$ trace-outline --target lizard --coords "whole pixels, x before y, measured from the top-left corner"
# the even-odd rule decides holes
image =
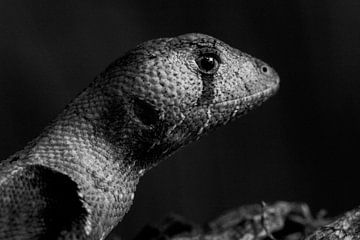
[[[180,148],[198,139],[209,131],[241,116],[262,103],[275,93],[279,87],[279,77],[275,70],[264,62],[230,46],[222,41],[208,35],[197,33],[190,33],[175,37],[154,39],[140,44],[113,62],[102,72],[76,97],[65,108],[36,138],[28,143],[24,148],[0,163],[0,239],[104,239],[109,233],[123,218],[132,204],[137,183],[143,174],[171,155]]]

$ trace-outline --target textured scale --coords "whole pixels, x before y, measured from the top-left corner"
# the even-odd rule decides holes
[[[138,46],[114,62],[68,105],[65,109],[36,139],[32,141],[22,150],[0,163],[0,239],[104,239],[107,235],[122,219],[131,206],[137,184],[141,176],[152,167],[181,147],[197,139],[202,135],[217,126],[223,125],[259,105],[276,92],[279,85],[279,78],[275,71],[263,62],[227,45],[212,37],[201,34],[186,34],[172,38],[164,38],[148,41]],[[212,73],[204,72],[201,65],[202,56],[213,56],[218,64]],[[211,63],[204,62],[211,67]]]

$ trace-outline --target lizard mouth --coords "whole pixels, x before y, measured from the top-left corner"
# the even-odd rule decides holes
[[[277,92],[279,88],[279,84],[278,84],[261,91],[257,92],[251,95],[244,97],[231,99],[229,100],[223,101],[216,103],[212,103],[207,106],[210,108],[215,108],[234,105],[248,105],[254,103],[255,105],[264,101],[273,95]]]
[[[276,93],[279,88],[279,84],[275,84],[265,89],[245,97],[241,97],[227,100],[215,103],[211,103],[207,105],[203,106],[198,106],[194,108],[188,108],[182,115],[181,121],[175,125],[180,126],[185,118],[184,115],[191,115],[193,120],[200,118],[202,122],[202,126],[196,135],[201,135],[204,131],[210,128],[215,125],[220,125],[229,121],[237,118],[243,115],[252,109],[260,105],[270,97]]]

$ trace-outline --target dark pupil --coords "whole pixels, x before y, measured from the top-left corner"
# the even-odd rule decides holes
[[[203,70],[208,71],[212,70],[214,68],[216,63],[215,64],[215,59],[212,57],[206,56],[201,59],[201,68],[202,66]]]
[[[267,67],[263,66],[262,69],[262,70],[265,74],[268,70]]]

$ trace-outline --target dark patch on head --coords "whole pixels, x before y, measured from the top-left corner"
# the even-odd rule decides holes
[[[202,47],[195,52],[197,56],[196,61],[202,82],[203,86],[201,96],[197,102],[198,105],[207,104],[211,103],[215,96],[215,86],[214,79],[217,72],[222,62],[220,55],[218,51],[215,47]]]
[[[215,92],[214,87],[215,89],[214,80],[214,76],[212,75],[201,74],[201,78],[203,85],[201,96],[198,100],[197,103],[197,105],[204,105],[211,103],[214,98],[215,94]]]
[[[149,126],[150,125],[154,125],[159,119],[159,112],[153,107],[150,104],[143,100],[137,98],[135,99],[134,100],[134,106],[133,104],[134,113],[142,123]]]
[[[164,150],[168,146],[164,144],[152,147],[153,144],[166,138],[168,130],[172,127],[167,122],[160,119],[160,112],[149,103],[144,100],[140,99],[135,96],[130,96],[126,95],[126,97],[120,98],[114,98],[108,105],[108,107],[101,118],[104,120],[96,129],[101,132],[100,134],[116,148],[121,148],[122,152],[121,151],[122,158],[120,160],[126,166],[135,164],[141,167],[153,164],[154,162],[158,160]]]

